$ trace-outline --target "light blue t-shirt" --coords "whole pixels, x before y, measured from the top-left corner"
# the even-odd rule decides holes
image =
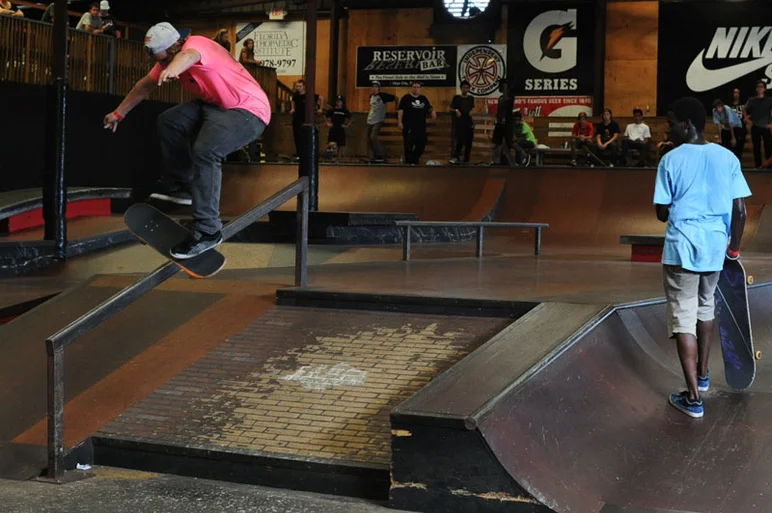
[[[654,203],[670,206],[662,263],[666,265],[678,265],[695,272],[709,272],[722,270],[730,234],[733,200],[750,196],[751,192],[741,171],[740,162],[732,152],[717,144],[709,143],[704,145],[684,144],[667,153],[660,162],[655,185]]]

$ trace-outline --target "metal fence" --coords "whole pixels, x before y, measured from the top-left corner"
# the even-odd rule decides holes
[[[47,418],[48,444],[48,464],[45,477],[39,478],[44,481],[62,483],[77,479],[85,475],[65,471],[64,463],[66,451],[64,440],[64,409],[65,405],[64,380],[64,350],[82,335],[92,330],[176,274],[180,269],[175,262],[166,262],[152,272],[122,290],[46,339],[48,379],[47,384],[48,409]],[[308,229],[310,184],[308,177],[302,177],[224,226],[222,233],[224,241],[229,239],[293,198],[297,198],[296,218],[295,287],[305,287],[307,282]]]
[[[68,32],[68,86],[71,90],[122,95],[127,94],[138,80],[148,73],[154,63],[148,56],[141,43],[102,35],[96,35],[83,31],[70,28]],[[0,81],[5,81],[44,85],[49,85],[52,81],[51,58],[51,42],[53,25],[29,19],[0,16]],[[276,109],[278,104],[276,73],[274,69],[253,65],[246,68],[260,83]],[[175,103],[189,100],[192,96],[175,81],[153,91],[149,99]]]

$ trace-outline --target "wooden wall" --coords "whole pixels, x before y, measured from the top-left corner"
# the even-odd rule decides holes
[[[339,60],[339,91],[328,91],[330,32],[330,19],[320,19],[317,31],[317,90],[328,102],[337,94],[345,94],[348,108],[353,111],[367,111],[370,88],[356,88],[356,47],[372,45],[415,45],[488,43],[485,35],[476,33],[458,34],[453,41],[439,40],[431,36],[432,10],[428,8],[385,10],[350,10],[348,20],[341,20],[341,38]],[[652,115],[656,113],[658,14],[658,2],[654,0],[634,1],[609,0],[607,18],[604,107],[610,107],[617,116],[629,116],[634,107],[650,108]],[[231,41],[235,41],[235,25],[245,19],[232,17],[182,22],[178,24],[194,29],[194,33],[212,37],[219,28],[229,28]],[[423,92],[441,112],[446,110],[455,91],[451,88],[428,89]],[[501,25],[495,34],[494,43],[507,43],[508,7],[503,5]],[[399,97],[409,92],[409,88],[383,88]],[[285,76],[278,79],[290,88],[299,77]]]
[[[442,41],[434,38],[430,33],[433,17],[433,9],[423,8],[392,10],[351,10],[348,29],[348,39],[346,43],[349,52],[345,61],[346,69],[346,93],[349,110],[366,111],[369,107],[370,88],[356,88],[356,50],[357,46],[394,45],[470,44],[488,43],[486,35],[477,33],[457,34],[453,41]],[[456,93],[455,88],[427,88],[423,92],[437,109],[444,112],[449,109],[450,101]],[[494,43],[507,44],[507,5],[502,10],[502,20],[499,28],[495,33]],[[384,92],[395,94],[399,97],[410,92],[410,88],[383,88]]]
[[[635,2],[617,2],[609,3],[607,13],[605,79],[605,100],[604,108],[611,108],[616,116],[629,116],[635,107],[641,108],[646,114],[646,106],[650,106],[651,116],[656,115],[657,89],[658,17],[658,1],[637,1]]]

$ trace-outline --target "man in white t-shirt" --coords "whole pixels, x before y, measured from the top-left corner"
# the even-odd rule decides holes
[[[629,152],[631,149],[638,150],[640,154],[639,166],[643,166],[647,160],[649,149],[649,142],[651,138],[650,128],[643,122],[643,110],[635,108],[633,112],[634,122],[627,125],[624,135],[622,146],[623,158],[625,165],[629,165]]]

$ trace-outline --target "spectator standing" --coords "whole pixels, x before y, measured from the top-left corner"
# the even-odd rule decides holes
[[[102,24],[102,20],[100,16],[100,9],[98,3],[93,3],[89,5],[89,10],[83,14],[76,27],[77,30],[83,30],[95,34],[101,34],[103,31]]]
[[[772,97],[766,96],[766,82],[759,80],[756,85],[756,96],[748,100],[745,108],[746,118],[751,126],[751,137],[753,145],[754,160],[756,168],[762,168],[762,164],[761,145],[763,140],[765,159],[772,157],[772,132],[770,132],[770,111],[772,111]]]
[[[737,116],[741,121],[741,136],[736,135],[737,143],[736,147],[738,158],[742,159],[747,139],[748,129],[742,121],[746,119],[745,112],[745,104],[741,100],[741,92],[739,88],[734,88],[732,94],[732,100],[728,106],[732,110],[734,111]]]
[[[104,34],[117,37],[120,37],[120,33],[116,30],[115,25],[115,21],[113,17],[110,13],[110,5],[108,0],[101,0],[100,5],[100,17],[102,21],[102,29]]]
[[[24,16],[23,12],[19,9],[14,10],[13,6],[9,0],[0,0],[0,15],[3,15],[17,17],[22,17]]]
[[[369,109],[367,119],[368,130],[367,137],[372,150],[372,157],[374,162],[379,163],[385,161],[386,155],[383,147],[378,138],[385,121],[387,110],[387,103],[396,102],[396,97],[392,94],[381,92],[381,83],[375,80],[372,84],[372,91],[369,97]]]
[[[426,119],[430,114],[433,120],[437,120],[437,115],[428,98],[421,94],[421,86],[420,82],[413,82],[412,87],[412,92],[403,96],[400,101],[398,108],[398,128],[403,131],[404,149],[404,163],[417,165],[425,149],[427,138]]]
[[[613,112],[609,109],[604,109],[602,121],[596,126],[596,148],[600,153],[605,154],[608,158],[611,168],[617,163],[617,159],[619,152],[619,139],[621,131],[617,122],[613,120]]]
[[[622,143],[623,161],[629,166],[630,150],[638,150],[640,154],[639,166],[645,163],[648,157],[649,143],[651,136],[650,128],[643,121],[643,111],[637,108],[633,110],[634,122],[627,125]]]
[[[55,4],[54,2],[51,2],[47,7],[43,14],[41,18],[41,21],[45,23],[53,23]]]
[[[721,99],[716,99],[713,103],[713,120],[715,124],[719,126],[720,130],[719,140],[723,146],[732,151],[741,161],[742,157],[742,152],[738,152],[738,139],[744,138],[742,122],[734,110],[726,107]]]
[[[229,39],[229,35],[228,30],[223,28],[219,30],[216,34],[213,39],[230,53],[231,53],[231,43]]]
[[[577,166],[577,154],[580,149],[585,149],[585,154],[590,151],[590,149],[595,134],[594,125],[589,122],[586,113],[582,112],[578,114],[578,119],[575,123],[572,129],[573,144],[572,147],[572,159],[570,164],[573,166]],[[586,156],[585,158],[585,165],[588,164]]]
[[[471,87],[469,81],[463,80],[461,83],[461,94],[454,96],[451,102],[450,108],[452,119],[452,130],[454,135],[452,153],[450,161],[452,164],[458,163],[463,147],[464,151],[463,162],[468,163],[470,159],[474,134],[474,121],[471,114],[474,108],[474,99],[469,93]]]
[[[293,106],[291,110],[292,118],[293,135],[296,149],[296,154],[299,158],[303,145],[302,126],[306,121],[305,117],[306,113],[306,94],[305,81],[301,79],[295,83],[295,92],[292,97],[292,102]],[[315,94],[314,98],[315,104],[315,110],[317,113],[321,112],[321,98],[319,94]]]
[[[492,136],[492,142],[494,146],[492,161],[492,165],[497,165],[502,164],[502,153],[506,156],[508,162],[511,159],[513,114],[515,97],[508,88],[508,83],[506,79],[502,79],[499,84],[499,89],[502,94],[498,98],[495,124]],[[505,146],[507,151],[502,152]]]
[[[239,58],[239,62],[243,64],[248,64],[259,65],[263,62],[255,59],[254,50],[254,40],[248,37],[244,42]]]
[[[345,108],[344,96],[337,96],[334,108],[327,111],[325,115],[325,122],[330,129],[328,135],[328,144],[335,143],[336,147],[336,157],[339,158],[344,155],[346,143],[346,134],[345,129],[351,125],[353,117],[350,111]]]

